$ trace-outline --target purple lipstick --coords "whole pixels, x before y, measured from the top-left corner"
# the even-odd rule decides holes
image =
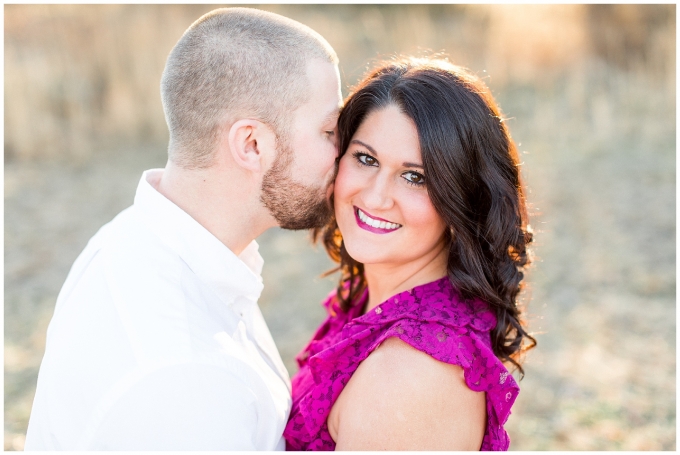
[[[370,215],[362,210],[354,206],[355,217],[358,225],[363,229],[376,234],[385,234],[393,232],[399,229],[402,225]]]

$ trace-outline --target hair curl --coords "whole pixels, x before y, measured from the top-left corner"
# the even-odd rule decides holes
[[[532,241],[517,151],[490,91],[480,79],[465,69],[441,59],[425,58],[402,58],[381,64],[370,72],[355,88],[346,101],[338,122],[340,156],[344,155],[353,136],[368,114],[393,104],[414,121],[417,128],[429,196],[436,210],[450,229],[446,233],[448,244],[448,277],[464,299],[481,298],[496,312],[497,324],[491,334],[493,353],[503,361],[512,363],[523,374],[521,353],[536,346],[536,340],[527,333],[516,298],[523,287],[524,269],[531,261],[528,246]],[[313,230],[313,239],[322,241],[330,256],[340,266],[329,272],[342,271],[337,294],[343,310],[347,309],[366,286],[363,264],[352,259],[345,248],[337,223],[334,217],[327,226]]]

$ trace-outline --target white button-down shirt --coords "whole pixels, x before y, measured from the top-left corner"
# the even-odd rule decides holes
[[[132,205],[99,230],[75,262],[60,293],[49,329],[25,445],[26,450],[273,450],[286,448],[282,435],[291,407],[290,380],[257,304],[262,288],[261,270],[263,262],[254,240],[238,257],[195,220],[155,190],[163,171],[159,169],[144,172]]]

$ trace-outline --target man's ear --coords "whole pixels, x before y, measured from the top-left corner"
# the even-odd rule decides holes
[[[272,130],[263,123],[254,119],[240,119],[233,124],[230,128],[228,136],[229,149],[234,160],[238,165],[247,170],[258,173],[267,167],[267,163],[270,159],[272,149],[275,148],[275,136]]]

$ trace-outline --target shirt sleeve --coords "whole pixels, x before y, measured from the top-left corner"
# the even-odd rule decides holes
[[[106,413],[89,446],[88,450],[164,450],[168,451],[219,450],[256,450],[258,422],[257,397],[251,388],[239,377],[225,369],[207,365],[184,364],[163,368],[146,376],[122,395]]]

